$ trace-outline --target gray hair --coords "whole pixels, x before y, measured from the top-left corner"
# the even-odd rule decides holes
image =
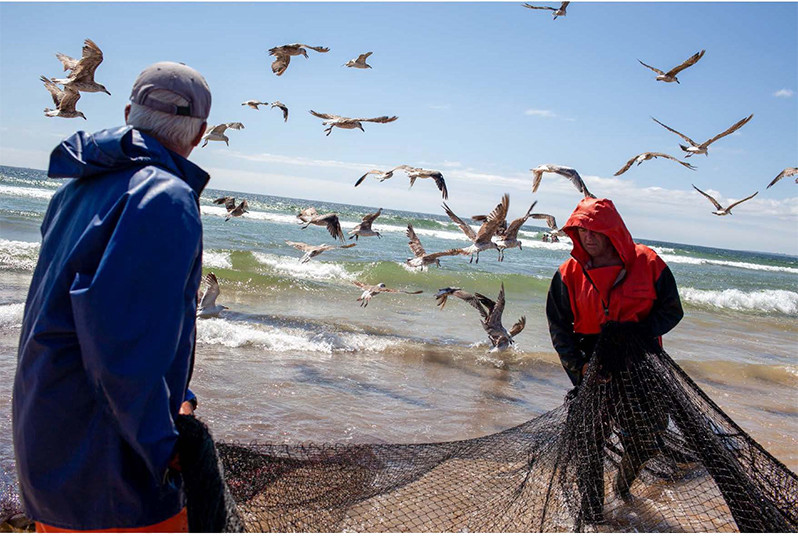
[[[127,124],[151,135],[165,142],[181,148],[190,149],[195,138],[205,120],[187,116],[179,116],[158,111],[135,103],[131,103],[127,120]],[[187,100],[170,91],[156,89],[151,92],[152,96],[163,102],[180,106],[185,106],[189,104]]]

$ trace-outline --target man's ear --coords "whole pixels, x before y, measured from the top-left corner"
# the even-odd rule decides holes
[[[125,105],[124,114],[125,123],[127,124],[127,122],[130,110],[131,110],[131,105],[129,104]]]
[[[207,122],[203,122],[195,138],[192,142],[192,147],[194,147],[198,146],[204,135],[207,128]]]

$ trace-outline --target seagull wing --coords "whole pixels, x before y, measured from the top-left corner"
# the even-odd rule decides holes
[[[534,6],[524,2],[523,7],[524,7],[532,9],[539,9],[556,11],[556,8],[554,8],[546,6]]]
[[[211,272],[203,277],[202,281],[206,286],[205,291],[200,301],[199,308],[202,309],[213,307],[217,298],[220,293],[220,288],[215,274]]]
[[[679,163],[688,168],[692,170],[696,170],[696,167],[684,161],[679,160],[679,159],[667,154],[656,152],[649,153],[654,157],[661,157],[669,159]]]
[[[468,303],[480,312],[481,317],[486,317],[487,313],[484,309],[478,298],[474,295],[459,288],[450,287],[441,289],[436,293],[435,297],[437,301],[437,305],[442,309],[445,305],[449,296],[455,296]]]
[[[332,114],[329,114],[319,113],[312,110],[308,111],[313,115],[320,118],[325,119],[335,120],[336,119],[345,119],[341,116],[336,115]]]
[[[506,222],[506,217],[509,206],[509,194],[504,194],[501,201],[488,216],[487,220],[482,225],[476,234],[475,241],[490,241],[491,239],[498,229],[500,225]]]
[[[693,146],[698,146],[698,144],[691,139],[685,135],[666,125],[657,120],[656,118],[652,117],[653,120],[671,132],[678,135],[686,141]]]
[[[316,247],[314,247],[303,242],[298,242],[287,240],[285,240],[285,243],[299,250],[306,251],[311,250]]]
[[[666,76],[673,76],[677,74],[681,71],[695,64],[704,54],[706,50],[702,50],[695,54],[686,60],[680,65],[675,67],[668,72]]]
[[[281,76],[286,70],[290,63],[290,57],[291,56],[277,53],[271,52],[269,53],[275,55],[275,60],[271,63],[271,68],[274,74]]]
[[[73,80],[83,79],[93,81],[95,70],[103,60],[103,54],[100,48],[90,39],[85,39],[82,51],[82,57],[77,63],[76,67],[69,77]]]
[[[353,121],[367,122],[386,123],[392,122],[399,118],[396,116],[379,116],[381,117],[369,118],[352,118]]]
[[[434,180],[437,187],[441,192],[444,200],[448,199],[448,192],[443,175],[439,171],[429,176]]]
[[[362,219],[362,223],[365,224],[371,225],[375,219],[379,217],[381,213],[382,209],[381,207],[377,212],[370,214],[365,215]]]
[[[502,284],[498,297],[495,303],[491,306],[489,306],[489,312],[487,317],[485,320],[486,325],[500,329],[502,329],[502,324],[501,319],[505,305],[505,295],[503,283]],[[488,306],[484,300],[489,298],[477,294],[485,306]]]
[[[770,188],[772,186],[784,177],[788,177],[798,175],[798,167],[788,167],[781,172],[768,184],[767,188]],[[798,179],[795,181],[798,182]]]
[[[49,91],[53,100],[55,106],[59,107],[63,92],[53,81],[44,76],[41,76],[40,79],[44,84],[46,89]]]
[[[368,175],[373,174],[381,174],[385,173],[380,170],[375,169],[367,172],[359,178],[356,182],[354,186],[356,187],[361,184]]]
[[[644,66],[650,69],[660,75],[665,75],[665,73],[659,69],[649,65],[643,62],[638,59],[639,64],[640,63]]]
[[[533,173],[533,179],[532,192],[536,192],[541,182],[543,170],[531,169]]]
[[[335,249],[339,248],[342,249],[346,249],[351,248],[356,246],[356,243],[350,243],[352,244],[348,244],[336,246],[331,246],[327,248],[330,248]]]
[[[625,165],[614,174],[614,176],[617,176],[622,174],[628,170],[635,162],[640,156],[641,155],[637,155],[629,160]]]
[[[372,55],[373,52],[366,52],[368,53],[360,54],[358,57],[356,61],[359,63],[364,63],[369,56]]]
[[[505,237],[509,237],[513,238],[517,236],[517,234],[521,227],[527,220],[531,215],[531,210],[536,206],[537,201],[532,203],[526,214],[512,221],[505,231]]]
[[[443,207],[446,213],[453,222],[455,222],[466,235],[467,237],[473,241],[477,240],[476,239],[476,234],[473,229],[455,214],[451,210],[446,203],[443,203]]]
[[[228,124],[224,123],[217,125],[208,127],[205,134],[213,133],[214,134],[220,135],[224,133],[228,126]]]
[[[555,166],[553,172],[568,178],[577,189],[581,193],[586,197],[596,198],[590,192],[581,177],[575,169],[567,167]]]
[[[703,195],[709,200],[713,203],[717,210],[723,210],[723,207],[710,195],[697,188],[695,185],[692,185],[694,188],[696,190]]]
[[[279,101],[276,101],[271,103],[271,108],[277,107],[282,111],[283,117],[285,122],[287,122],[289,111],[288,113],[288,109],[286,105]]]
[[[555,217],[549,214],[535,213],[530,215],[531,218],[538,219],[545,219],[548,225],[552,230],[557,229]]]
[[[730,134],[734,132],[740,128],[753,118],[753,113],[751,115],[739,121],[721,133],[711,138],[702,144],[702,146],[707,146],[717,140]]]
[[[60,102],[58,105],[58,110],[66,112],[74,112],[76,109],[76,104],[80,97],[80,93],[67,86],[65,86],[64,90],[61,96]]]
[[[409,223],[406,231],[406,235],[409,239],[409,247],[413,253],[417,257],[422,257],[426,255],[426,252],[417,236],[411,223]]]
[[[338,239],[343,242],[344,240],[344,235],[340,223],[338,216],[334,214],[329,214],[319,218],[313,220],[320,222],[324,222],[328,231],[332,237]]]
[[[243,124],[239,122],[233,122],[225,124],[227,128],[238,130],[243,129],[245,128]]]
[[[299,213],[297,215],[298,218],[304,222],[310,221],[314,217],[318,215],[317,211],[315,207],[309,207],[304,209]]]
[[[55,55],[60,62],[62,63],[64,71],[73,71],[77,66],[78,60],[62,53],[56,53]]]
[[[734,207],[754,197],[758,194],[758,191],[753,194],[747,197],[737,201],[729,205],[726,209],[728,211],[732,209]]]
[[[513,337],[520,333],[525,327],[526,319],[523,315],[512,327],[509,331],[510,336]]]
[[[330,50],[328,47],[318,46],[312,46],[304,44],[299,44],[300,47],[305,47],[312,50],[322,53],[326,53]]]

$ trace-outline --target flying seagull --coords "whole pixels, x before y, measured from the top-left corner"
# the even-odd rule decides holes
[[[417,178],[430,178],[434,180],[436,185],[441,192],[444,200],[448,199],[448,190],[446,186],[444,177],[440,171],[418,168],[407,165],[400,165],[388,171],[374,170],[368,171],[357,180],[354,186],[356,187],[361,184],[368,175],[375,174],[381,182],[392,177],[395,170],[402,170],[406,172],[410,180],[411,189]]]
[[[678,135],[686,141],[690,146],[679,144],[680,148],[688,154],[684,157],[687,158],[695,154],[703,154],[708,156],[708,146],[719,139],[734,132],[750,121],[754,114],[751,115],[739,121],[721,133],[700,144],[697,143],[685,135],[671,128],[652,117],[653,120],[668,130]]]
[[[784,177],[789,177],[793,176],[798,175],[798,167],[788,167],[781,172],[770,182],[766,188],[770,188],[772,186]],[[797,176],[795,182],[798,183],[798,178]]]
[[[209,141],[224,141],[228,147],[229,145],[229,138],[224,133],[228,128],[237,130],[244,129],[244,125],[239,122],[233,122],[229,123],[225,123],[217,125],[212,125],[207,128],[205,133],[202,138],[204,142],[201,147],[205,147]]]
[[[80,93],[67,85],[62,91],[53,81],[44,76],[39,77],[51,95],[56,107],[55,109],[45,108],[44,112],[47,117],[58,117],[69,118],[80,117],[87,119],[82,112],[75,109],[76,104],[80,97]]]
[[[355,59],[350,60],[345,64],[343,66],[347,67],[363,69],[371,69],[371,66],[366,63],[366,59],[373,53],[368,51],[367,53],[361,54]]]
[[[751,195],[743,199],[737,201],[731,204],[724,208],[710,195],[702,191],[693,185],[696,190],[703,195],[713,203],[717,210],[711,212],[714,214],[719,216],[723,216],[731,214],[731,209],[737,205],[749,200],[758,194],[758,191]]]
[[[635,163],[639,166],[644,161],[660,157],[666,158],[675,161],[692,170],[696,170],[696,167],[667,154],[656,152],[644,152],[632,158],[619,170],[613,175],[616,176],[623,174],[625,172]]]
[[[513,338],[524,329],[526,320],[524,315],[507,331],[502,324],[501,320],[505,304],[505,295],[503,282],[496,302],[479,293],[472,294],[464,291],[460,288],[452,287],[440,289],[435,296],[438,306],[443,309],[449,296],[455,296],[468,303],[479,311],[483,328],[488,335],[492,345],[492,350],[503,350],[513,344]]]
[[[268,54],[276,57],[271,66],[273,73],[280,77],[285,72],[290,62],[291,56],[296,56],[301,55],[308,59],[307,48],[322,53],[329,52],[329,48],[320,46],[316,47],[303,44],[296,43],[270,48]]]
[[[455,214],[451,210],[444,202],[443,207],[445,211],[452,221],[456,223],[473,243],[468,247],[461,249],[462,254],[471,256],[469,263],[474,262],[474,256],[476,253],[476,263],[478,263],[479,256],[479,252],[490,249],[495,249],[499,250],[498,245],[491,240],[501,225],[505,222],[507,213],[509,206],[509,194],[504,194],[501,201],[486,218],[480,229],[476,232],[467,224]]]
[[[267,106],[270,103],[256,100],[248,100],[240,104],[243,106],[248,106],[253,109],[258,110],[259,110],[259,105]]]
[[[326,251],[339,248],[346,249],[356,246],[355,243],[337,246],[335,245],[330,246],[325,244],[314,246],[301,242],[297,242],[286,240],[285,242],[289,245],[306,253],[304,255],[300,260],[300,263],[306,263],[312,258]]]
[[[513,248],[517,247],[522,251],[522,246],[521,241],[517,239],[517,235],[521,227],[531,215],[531,211],[535,206],[537,202],[535,200],[524,215],[512,221],[509,226],[506,226],[496,234],[497,238],[495,241],[499,251],[499,261],[503,261],[504,257],[504,251],[509,248]]]
[[[278,107],[282,112],[284,120],[284,122],[287,122],[289,111],[288,113],[288,109],[286,105],[279,101],[274,101],[273,103],[272,101],[270,108],[272,109],[276,107]]]
[[[206,286],[198,305],[197,312],[197,316],[204,318],[218,316],[220,312],[229,308],[225,306],[216,304],[216,300],[220,293],[220,289],[217,278],[214,273],[210,272],[203,277],[202,282]]]
[[[409,267],[424,270],[430,265],[434,264],[440,268],[440,263],[439,258],[445,256],[450,256],[463,254],[462,249],[452,249],[441,252],[427,254],[415,232],[411,222],[407,227],[406,234],[409,239],[409,247],[414,254],[414,258],[407,258],[406,263]]]
[[[233,217],[243,216],[244,213],[248,213],[248,204],[246,198],[238,205],[233,207],[232,209],[228,208],[228,214],[225,220],[225,222],[229,220]]]
[[[560,230],[557,226],[555,217],[549,214],[539,213],[534,213],[529,216],[535,219],[545,219],[547,224],[551,231],[550,234],[552,236],[562,236],[566,235],[564,231]]]
[[[236,207],[235,198],[230,196],[222,196],[224,197],[217,198],[213,200],[213,204],[224,205],[228,212],[232,210]]]
[[[357,224],[353,230],[350,233],[349,239],[355,238],[357,242],[360,236],[368,237],[369,236],[376,236],[381,238],[381,234],[379,232],[373,231],[371,227],[375,219],[381,215],[382,208],[379,208],[377,212],[365,215],[362,219],[361,223]]]
[[[100,48],[90,39],[85,39],[82,51],[82,57],[78,60],[61,53],[56,53],[56,56],[61,62],[65,71],[70,71],[68,77],[63,79],[53,79],[53,82],[66,86],[70,86],[73,90],[85,92],[103,92],[111,95],[109,91],[101,84],[95,83],[94,78],[96,69],[103,60],[103,54]]]
[[[532,191],[536,192],[540,184],[543,172],[555,173],[570,179],[573,184],[584,197],[589,198],[596,198],[587,188],[581,177],[575,169],[563,166],[551,164],[544,164],[532,169],[533,175],[533,182]]]
[[[695,64],[704,54],[706,50],[702,50],[686,60],[681,64],[673,68],[666,73],[656,68],[646,64],[638,59],[639,63],[657,73],[656,81],[671,82],[680,83],[676,75],[681,71]]]
[[[333,238],[338,239],[342,242],[344,241],[344,235],[338,217],[335,213],[331,213],[320,215],[314,207],[310,207],[301,211],[297,216],[301,221],[305,223],[302,229],[306,228],[312,224],[314,225],[325,226]]]
[[[353,283],[360,288],[364,290],[359,299],[358,300],[361,304],[359,306],[366,307],[372,297],[380,293],[396,293],[417,294],[421,294],[423,290],[415,291],[406,291],[387,288],[383,282],[376,285],[370,285],[355,281]]]
[[[553,11],[553,19],[555,19],[559,16],[566,16],[566,9],[570,1],[565,1],[561,3],[560,8],[556,8],[545,6],[534,6],[527,3],[523,3],[523,7],[534,9],[550,10]]]
[[[396,120],[399,116],[383,116],[372,118],[349,118],[332,114],[326,114],[320,113],[310,110],[311,114],[325,120],[321,124],[330,126],[324,129],[328,137],[334,127],[345,129],[353,129],[358,128],[362,131],[364,131],[362,124],[364,122],[388,123]]]

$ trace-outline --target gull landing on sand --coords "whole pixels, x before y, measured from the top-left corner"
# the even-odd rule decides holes
[[[376,285],[368,285],[354,280],[353,284],[364,290],[359,299],[357,299],[362,307],[366,307],[369,303],[370,299],[380,293],[394,293],[417,294],[421,294],[423,290],[415,291],[406,291],[387,288],[383,282]]]
[[[639,63],[657,73],[656,80],[669,83],[672,82],[680,83],[676,75],[683,70],[695,64],[704,54],[706,50],[701,50],[701,51],[693,55],[680,65],[673,68],[666,73],[656,68],[646,64],[638,59]]]
[[[249,100],[242,103],[240,104],[243,106],[248,106],[253,109],[258,110],[259,110],[259,105],[267,106],[270,103],[254,100]]]
[[[286,244],[304,252],[305,252],[304,256],[300,259],[300,263],[306,263],[312,258],[317,256],[322,253],[329,250],[341,248],[342,249],[347,249],[356,246],[356,244],[341,245],[339,246],[333,245],[331,246],[324,244],[316,246],[311,245],[301,242],[297,242],[285,240]]]
[[[82,51],[82,57],[78,60],[61,53],[56,53],[56,56],[62,64],[65,71],[70,71],[68,77],[63,79],[52,79],[55,83],[69,86],[74,90],[84,92],[103,92],[111,96],[109,91],[101,84],[95,83],[94,78],[96,69],[103,60],[103,54],[99,47],[90,39],[85,39]]]
[[[448,199],[448,190],[446,186],[444,177],[440,171],[418,168],[407,165],[400,165],[388,171],[375,170],[371,170],[360,177],[356,182],[354,186],[356,187],[362,183],[368,175],[375,174],[379,180],[381,182],[392,177],[395,170],[402,170],[406,172],[410,180],[411,189],[417,178],[429,178],[433,179],[437,187],[441,191],[443,200]]]
[[[785,177],[789,177],[798,175],[798,167],[788,167],[781,172],[770,182],[766,188],[769,188],[775,184],[781,179]],[[795,183],[798,184],[798,177],[796,177]]]
[[[502,283],[499,295],[495,302],[489,298],[479,293],[473,294],[464,291],[460,288],[452,287],[440,289],[435,296],[438,306],[443,309],[449,296],[455,296],[468,303],[479,311],[483,328],[488,335],[492,345],[491,351],[501,351],[514,344],[513,338],[524,329],[526,320],[524,315],[507,331],[502,324],[501,319],[505,305],[505,296],[504,287]]]
[[[211,272],[203,277],[202,282],[206,287],[198,303],[197,316],[204,318],[218,316],[220,312],[229,308],[225,306],[216,304],[216,300],[220,293],[220,288],[215,274]]]
[[[569,6],[570,1],[565,1],[561,3],[560,8],[556,8],[545,6],[534,6],[524,2],[523,7],[532,9],[547,10],[553,11],[553,18],[555,21],[558,16],[566,16],[566,11],[568,4]]]
[[[451,249],[447,251],[427,254],[415,232],[411,222],[407,227],[406,234],[409,239],[409,246],[415,257],[407,259],[405,263],[410,267],[416,269],[426,270],[428,266],[434,264],[440,268],[440,263],[439,258],[445,256],[450,256],[463,254],[462,249]]]
[[[59,117],[68,118],[81,117],[86,120],[85,115],[80,111],[76,110],[75,106],[80,97],[79,92],[67,86],[62,90],[51,80],[44,76],[40,78],[51,95],[56,107],[55,109],[45,108],[44,112],[47,117]]]
[[[239,122],[232,122],[230,123],[225,123],[217,125],[209,126],[202,138],[204,142],[201,147],[205,147],[209,141],[224,141],[229,148],[229,138],[224,133],[228,128],[237,130],[244,129],[244,125]]]
[[[472,242],[470,246],[459,250],[462,254],[471,256],[469,263],[474,262],[474,256],[476,253],[476,263],[478,263],[479,257],[479,252],[490,249],[495,249],[500,250],[498,246],[492,239],[499,229],[505,223],[507,213],[509,206],[509,194],[504,194],[502,200],[486,218],[477,233],[467,224],[455,214],[451,210],[444,202],[443,206],[444,210],[451,220],[457,224],[460,228]]]
[[[570,179],[573,184],[577,189],[586,198],[596,198],[587,188],[581,177],[575,169],[568,167],[552,164],[544,164],[532,169],[533,175],[533,182],[532,191],[536,192],[541,182],[543,172],[554,173]]]
[[[363,69],[371,69],[371,66],[366,63],[366,59],[373,53],[368,51],[367,53],[361,54],[355,59],[350,60],[345,64],[343,66],[347,67]]]
[[[627,171],[635,162],[638,166],[644,161],[660,157],[666,158],[675,161],[692,170],[696,170],[696,167],[686,162],[679,160],[676,158],[667,154],[655,152],[644,152],[632,158],[619,170],[613,175],[616,176],[620,175]]]
[[[739,121],[721,133],[700,144],[698,144],[685,135],[651,117],[655,122],[684,139],[690,146],[679,144],[680,148],[687,153],[686,158],[696,154],[703,154],[708,156],[708,149],[709,145],[721,138],[726,136],[736,131],[753,118],[753,113],[751,115]]]
[[[363,217],[362,220],[350,233],[349,239],[355,238],[357,242],[360,236],[368,237],[369,236],[376,236],[381,239],[381,236],[379,232],[373,231],[371,227],[375,219],[380,216],[382,209],[380,207],[376,213],[368,214]]]
[[[758,194],[758,191],[751,195],[743,199],[737,201],[731,204],[724,208],[717,202],[715,198],[704,192],[699,189],[693,185],[694,189],[703,195],[713,203],[717,210],[711,212],[714,214],[719,216],[723,216],[731,214],[731,209],[741,203],[749,200]]]
[[[344,236],[338,216],[334,213],[319,215],[315,207],[308,207],[296,215],[304,223],[303,230],[312,224],[321,226],[325,226],[333,238],[338,239],[342,242],[344,241]]]
[[[273,73],[280,77],[285,72],[290,62],[291,56],[296,56],[301,55],[308,59],[307,48],[322,53],[329,52],[329,48],[320,46],[316,47],[303,44],[296,43],[270,48],[268,54],[276,57],[271,66]]]
[[[351,118],[330,114],[320,113],[310,110],[311,114],[325,120],[321,124],[329,126],[324,130],[328,137],[335,126],[342,129],[359,129],[365,132],[361,122],[389,123],[398,119],[398,116],[383,116],[371,118]]]

